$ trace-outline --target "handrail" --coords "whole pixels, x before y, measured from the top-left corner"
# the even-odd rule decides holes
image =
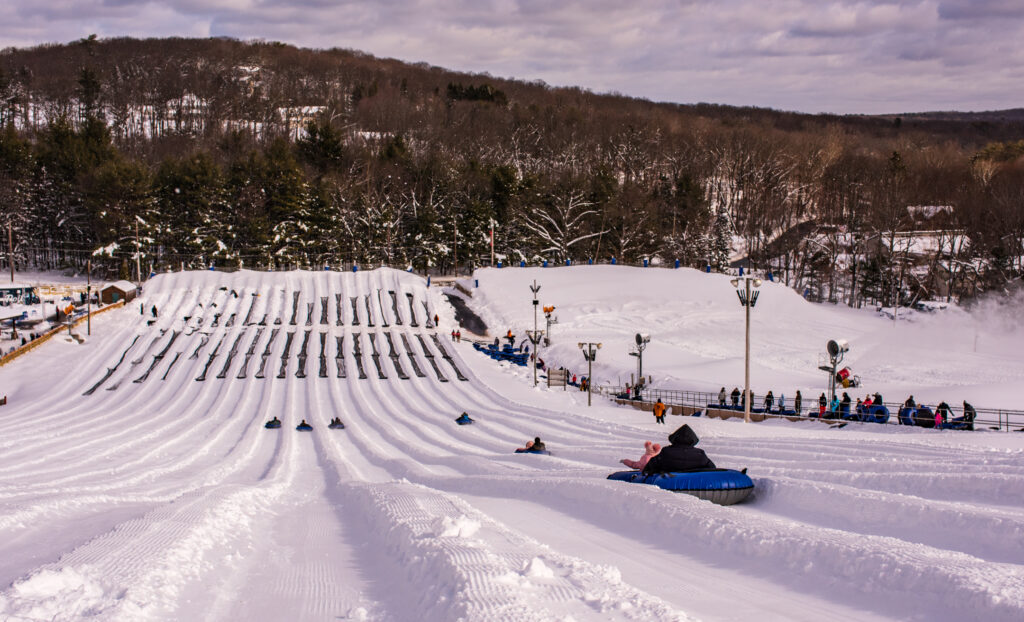
[[[710,404],[719,404],[718,393],[687,390],[643,388],[641,392],[641,399],[631,401],[647,403],[660,399],[667,405],[691,408],[698,410],[706,408]],[[975,428],[986,428],[1007,431],[1014,429],[1024,429],[1024,410],[976,407]],[[811,412],[818,413],[818,398],[812,398],[804,401],[800,413],[782,415],[776,411],[770,414],[774,416],[783,416],[816,421],[822,420],[831,422],[846,421],[841,419],[821,419],[816,416],[810,416]],[[626,393],[626,388],[622,386],[603,385],[594,387],[595,391],[612,397]],[[882,402],[890,411],[889,425],[899,425],[898,414],[904,403],[897,402]],[[786,405],[792,408],[793,402],[789,398]],[[726,405],[731,404],[731,399],[727,396]],[[951,416],[955,416],[953,406],[950,410]]]

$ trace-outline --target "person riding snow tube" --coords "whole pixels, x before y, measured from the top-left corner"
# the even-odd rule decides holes
[[[270,429],[276,429],[281,428],[282,422],[275,416],[272,420],[265,422],[265,428]]]
[[[526,443],[525,447],[516,449],[514,453],[525,453],[551,455],[550,453],[546,448],[545,444],[541,441],[539,437],[535,437],[535,439]]]
[[[669,436],[670,445],[649,459],[642,471],[629,471],[612,473],[607,479],[654,485],[667,490],[682,492],[723,505],[730,505],[744,500],[754,489],[753,481],[746,475],[746,470],[719,469],[707,456],[704,451],[695,447],[699,441],[698,435],[685,423]]]
[[[475,420],[469,417],[467,413],[463,412],[459,417],[455,419],[455,422],[460,425],[468,425],[474,423]]]
[[[303,419],[300,424],[296,426],[296,430],[301,431],[312,431],[313,427],[309,424]]]
[[[677,472],[647,474],[642,471],[623,471],[610,474],[606,479],[652,485],[666,490],[688,494],[721,505],[731,505],[745,500],[754,490],[753,480],[745,473],[746,469],[740,471],[716,468]]]
[[[344,423],[338,418],[333,418],[329,424],[329,429],[345,429]]]

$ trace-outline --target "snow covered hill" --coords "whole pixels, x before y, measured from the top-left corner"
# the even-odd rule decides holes
[[[638,331],[652,336],[644,357],[644,375],[652,375],[656,387],[718,392],[723,385],[742,387],[744,355],[744,312],[728,275],[703,273],[692,269],[658,269],[621,266],[576,266],[569,268],[486,269],[476,271],[470,303],[499,335],[509,328],[525,338],[525,330],[533,329],[532,282],[539,284],[541,306],[555,305],[559,323],[552,327],[552,346],[540,354],[545,361],[585,373],[584,360],[577,347],[579,341],[604,343],[595,363],[596,379],[624,385],[636,371],[636,359],[627,355]],[[844,361],[864,382],[863,390],[850,391],[852,397],[881,391],[887,401],[902,402],[909,394],[933,404],[943,400],[958,406],[963,399],[981,407],[1024,409],[1024,381],[1024,324],[1016,310],[983,303],[970,313],[955,308],[933,315],[906,310],[896,323],[872,311],[807,302],[785,285],[764,281],[751,316],[751,384],[756,396],[770,391],[792,397],[799,388],[806,404],[827,388],[827,375],[817,369],[828,339],[848,339],[851,348]],[[545,329],[544,316],[539,314],[539,328]]]
[[[153,278],[139,304],[97,317],[85,345],[55,340],[0,370],[8,402],[0,411],[0,619],[9,620],[778,620],[1019,620],[1024,613],[1024,511],[1018,506],[1024,475],[1024,435],[903,430],[890,426],[850,426],[841,430],[807,423],[752,423],[686,418],[720,467],[748,467],[758,488],[748,503],[724,508],[684,495],[604,479],[622,457],[637,458],[645,440],[662,441],[684,418],[658,427],[647,414],[597,401],[590,409],[581,393],[533,387],[521,369],[498,364],[448,337],[454,316],[437,289],[404,272],[378,270],[355,273],[186,272]],[[647,367],[659,378],[716,385],[734,376],[742,343],[741,310],[725,278],[664,270],[617,272],[599,270],[481,271],[470,303],[494,329],[533,326],[528,282],[542,282],[541,300],[560,307],[551,358],[580,359],[575,340],[604,341],[596,377],[630,369],[624,342],[641,325],[653,336]],[[801,344],[817,348],[823,335],[874,340],[855,363],[861,376],[871,377],[906,329],[918,340],[940,328],[923,321],[884,337],[889,325],[865,314],[809,306],[783,288],[768,287],[755,311],[758,359],[758,374],[799,374],[805,360]],[[975,367],[1016,374],[1002,344],[984,342]],[[547,442],[551,457],[511,453],[535,435]],[[961,368],[937,367],[948,387]],[[453,423],[462,410],[477,420],[468,427]],[[285,423],[278,431],[262,427],[274,415]],[[791,381],[821,384],[812,371]],[[327,429],[333,416],[344,420],[345,430]],[[310,433],[293,429],[303,419],[314,426]],[[435,311],[442,319],[438,329],[427,326]]]

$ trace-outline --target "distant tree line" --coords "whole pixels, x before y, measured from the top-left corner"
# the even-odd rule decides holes
[[[799,114],[702,104],[682,106],[467,74],[379,59],[348,50],[313,51],[279,44],[218,39],[85,39],[76,43],[0,52],[0,219],[13,229],[15,262],[51,267],[93,265],[128,277],[138,250],[144,270],[184,267],[310,267],[385,264],[425,271],[489,265],[492,228],[496,254],[507,263],[576,260],[635,262],[647,258],[722,271],[738,265],[772,273],[815,298],[851,304],[903,302],[926,295],[966,296],[1012,286],[1021,279],[1024,231],[1024,122],[1013,120],[892,119]]]

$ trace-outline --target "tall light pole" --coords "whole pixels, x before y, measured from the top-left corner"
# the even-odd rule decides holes
[[[526,331],[527,335],[534,347],[534,361],[533,365],[534,375],[534,386],[536,387],[538,383],[538,377],[537,368],[539,360],[539,355],[538,346],[544,334],[544,331],[534,330],[532,331]]]
[[[750,369],[750,311],[755,306],[759,292],[754,290],[762,284],[761,279],[747,276],[731,279],[731,284],[737,288],[737,294],[741,304],[745,309],[746,336],[745,341],[745,378],[744,401],[744,421],[749,423],[751,418]]]
[[[580,342],[578,345],[588,363],[587,390],[588,388],[588,408],[592,404],[592,388],[593,384],[592,371],[592,364],[596,357],[597,350],[601,348],[602,343],[584,342]]]
[[[537,326],[538,320],[537,314],[539,302],[537,295],[541,287],[534,280],[530,288],[533,295],[532,303],[534,311],[534,327],[533,334],[530,336],[531,342],[534,346],[534,384],[537,385],[537,363],[539,360],[539,356],[537,350],[537,345],[539,338],[540,333]],[[537,337],[538,341],[534,340],[535,335]]]
[[[829,404],[835,398],[836,388],[836,378],[838,365],[842,362],[845,353],[849,351],[849,342],[840,338],[839,340],[828,340],[826,348],[830,361],[830,366],[822,366],[821,369],[830,373],[829,388]]]
[[[650,341],[650,335],[638,333],[635,336],[636,351],[628,353],[632,356],[638,356],[638,372],[636,381],[640,384],[640,380],[643,376],[642,369],[642,355]]]
[[[532,302],[534,310],[534,331],[537,331],[538,327],[537,325],[538,319],[537,314],[539,302],[537,295],[542,286],[538,286],[535,279],[530,287],[533,294],[533,298]]]

